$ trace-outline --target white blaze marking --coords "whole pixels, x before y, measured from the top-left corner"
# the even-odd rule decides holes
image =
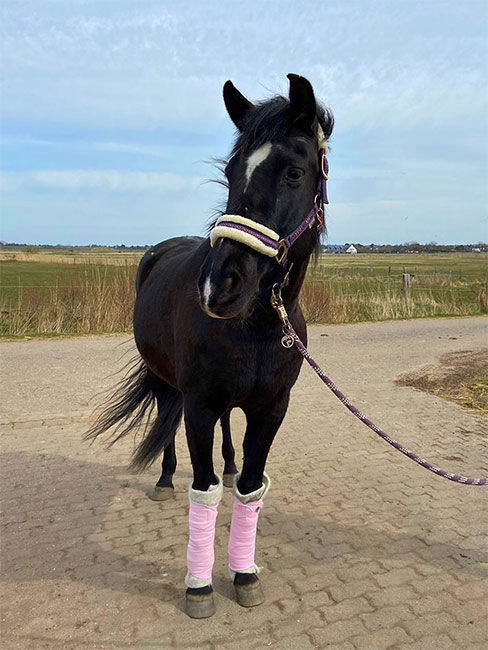
[[[210,297],[212,293],[213,289],[210,279],[210,276],[207,276],[204,284],[203,293],[204,302],[203,303],[203,308],[205,312],[211,317],[217,319],[226,319],[223,317],[219,316],[215,314],[210,310],[208,306]]]
[[[208,306],[209,301],[211,293],[212,293],[212,287],[209,276],[207,276],[204,286],[203,293],[204,300],[205,306]]]
[[[269,155],[271,151],[272,147],[271,143],[265,143],[250,155],[247,161],[246,176],[246,183],[245,188],[246,190],[252,175],[257,166],[259,166]]]

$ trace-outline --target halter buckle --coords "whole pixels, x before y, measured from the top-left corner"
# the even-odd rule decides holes
[[[324,212],[323,203],[321,200],[320,203],[317,207],[317,211],[315,217],[315,218],[317,222],[317,231],[319,231],[323,228],[324,224]]]
[[[279,264],[282,264],[283,260],[287,257],[289,249],[289,248],[285,242],[285,240],[284,239],[279,242],[279,247],[278,251],[276,255],[276,259]]]

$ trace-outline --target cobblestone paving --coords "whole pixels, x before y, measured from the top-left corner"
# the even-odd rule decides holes
[[[191,475],[183,431],[177,435],[178,464],[175,499],[155,504],[145,496],[159,474],[156,466],[141,476],[125,471],[133,440],[125,440],[107,452],[100,443],[89,446],[80,439],[86,427],[90,396],[116,381],[107,375],[121,366],[122,337],[0,343],[3,383],[1,396],[2,578],[2,649],[152,649],[307,650],[321,648],[332,650],[485,650],[488,646],[487,488],[454,485],[429,473],[390,448],[354,419],[305,367],[294,391],[289,412],[271,453],[267,469],[273,481],[259,523],[257,559],[262,566],[266,603],[250,611],[236,605],[226,570],[226,553],[232,502],[231,491],[226,491],[218,515],[214,577],[217,614],[207,621],[188,620],[183,611],[188,486]],[[445,352],[487,347],[487,319],[477,318],[311,327],[311,352],[348,396],[370,417],[409,447],[445,468],[472,475],[486,475],[488,468],[488,421],[449,402],[393,383],[398,374],[435,362]],[[232,416],[235,444],[240,448],[244,418],[239,412]],[[222,467],[217,443],[215,456],[218,472]]]

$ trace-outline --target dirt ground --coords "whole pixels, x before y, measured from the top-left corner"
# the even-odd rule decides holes
[[[2,649],[33,649],[244,650],[307,650],[318,648],[349,650],[480,650],[488,645],[487,488],[457,485],[437,477],[396,452],[352,416],[305,366],[294,390],[288,414],[273,447],[267,468],[273,482],[260,517],[257,552],[267,602],[251,611],[237,606],[225,567],[232,500],[228,489],[218,512],[214,577],[217,611],[213,619],[192,621],[183,612],[185,561],[190,465],[182,430],[177,435],[178,465],[174,500],[157,504],[145,496],[159,474],[157,465],[143,475],[132,475],[125,470],[133,443],[128,438],[107,452],[99,442],[90,446],[81,439],[98,392],[116,383],[113,374],[130,355],[134,344],[121,337],[83,338],[0,343],[2,382],[0,401],[2,524],[1,545]],[[448,470],[474,476],[488,474],[488,419],[453,402],[394,382],[400,375],[437,362],[444,354],[488,347],[488,318],[477,317],[311,327],[310,350],[324,369],[361,410],[409,448]],[[242,413],[233,414],[234,442],[240,450],[243,426]],[[218,436],[215,455],[217,470],[222,470]]]
[[[488,386],[486,380],[488,376],[488,349],[478,349],[476,350],[463,350],[447,353],[441,356],[438,363],[426,366],[412,372],[400,376],[397,380],[398,385],[411,386],[456,401],[465,406],[477,409],[488,415]]]

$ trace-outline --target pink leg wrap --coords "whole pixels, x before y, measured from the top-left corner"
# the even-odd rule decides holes
[[[236,498],[234,502],[230,534],[228,547],[229,561],[229,567],[231,571],[242,572],[255,567],[254,557],[255,553],[256,530],[260,510],[263,504],[262,499],[247,503],[243,503]]]
[[[189,529],[190,533],[187,551],[187,565],[189,573],[196,578],[211,581],[214,561],[214,547],[215,529],[218,505],[204,505],[190,501],[189,518]]]
[[[207,491],[194,490],[190,485],[189,494],[189,541],[187,551],[187,562],[188,570],[185,580],[186,587],[199,588],[212,584],[212,570],[214,562],[214,547],[215,529],[218,505],[222,497],[223,488],[221,476],[216,476],[219,482],[215,485],[211,485]]]

